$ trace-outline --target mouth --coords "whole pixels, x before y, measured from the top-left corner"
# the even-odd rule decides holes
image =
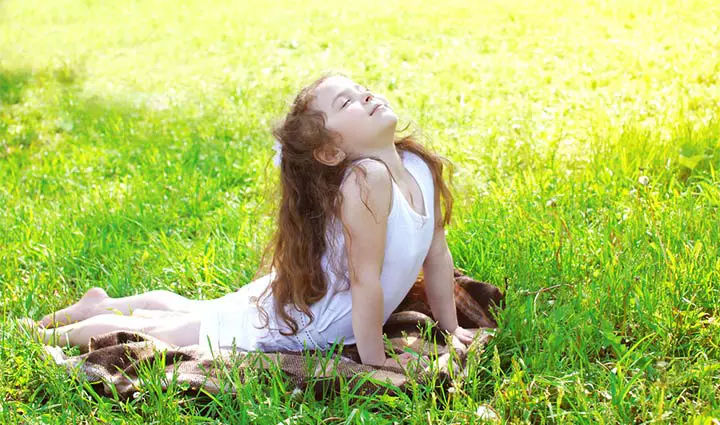
[[[371,117],[379,108],[384,106],[383,104],[379,104],[375,106],[371,112],[370,115]]]

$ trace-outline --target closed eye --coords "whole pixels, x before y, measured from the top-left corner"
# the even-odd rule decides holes
[[[341,109],[345,107],[351,100],[349,99],[347,99],[343,104],[341,108]]]

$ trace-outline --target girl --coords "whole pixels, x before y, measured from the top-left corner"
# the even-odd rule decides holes
[[[444,227],[450,220],[453,198],[442,177],[444,158],[430,152],[411,137],[395,138],[397,119],[387,100],[342,75],[325,75],[300,91],[283,121],[273,129],[279,151],[281,195],[277,229],[268,247],[273,249],[271,273],[253,281],[234,292],[213,300],[193,300],[162,289],[122,298],[111,298],[101,288],[91,288],[76,304],[44,317],[36,326],[43,341],[87,347],[90,337],[114,330],[137,330],[176,345],[201,344],[208,348],[235,347],[245,350],[275,351],[330,347],[336,341],[357,345],[363,364],[399,366],[396,361],[385,356],[381,327],[410,290],[422,267],[431,310],[439,325],[463,344],[471,343],[475,332],[458,327],[453,288],[453,260],[446,243]],[[441,217],[440,196],[444,197],[445,213]],[[403,365],[410,354],[399,356]],[[23,324],[34,325],[27,318]]]

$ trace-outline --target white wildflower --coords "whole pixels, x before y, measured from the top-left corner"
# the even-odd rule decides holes
[[[274,163],[276,167],[280,167],[281,162],[282,158],[282,146],[278,140],[275,140],[273,147],[273,149],[276,152],[273,158],[273,163]]]
[[[489,406],[484,404],[479,406],[476,411],[476,415],[481,419],[487,421],[499,421],[499,417],[497,413],[493,408]]]

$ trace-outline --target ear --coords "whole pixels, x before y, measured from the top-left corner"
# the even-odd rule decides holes
[[[325,144],[325,145],[317,149],[313,152],[313,156],[317,161],[329,166],[335,166],[341,162],[345,158],[346,154],[342,150],[335,146],[331,144]]]

